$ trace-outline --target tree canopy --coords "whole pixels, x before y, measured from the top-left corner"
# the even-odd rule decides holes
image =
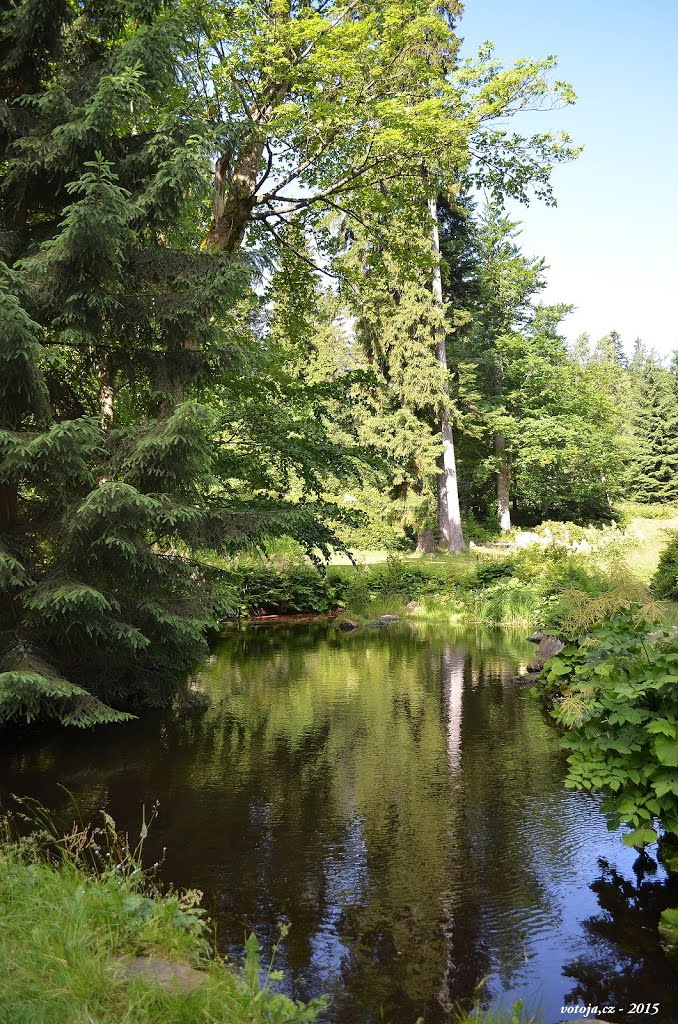
[[[559,326],[569,307],[539,304],[547,267],[522,250],[505,201],[553,200],[551,170],[580,151],[568,135],[521,131],[520,114],[574,103],[571,87],[553,77],[555,59],[521,59],[504,68],[486,46],[473,60],[459,56],[459,4],[412,0],[207,1],[12,0],[0,21],[0,630],[0,721],[52,716],[78,724],[118,719],[141,705],[175,699],[177,681],[204,655],[207,632],[229,611],[228,558],[282,536],[294,538],[315,560],[359,537],[389,546],[462,549],[465,530],[555,517],[609,517],[616,496],[674,500],[678,437],[675,374],[641,349],[628,361],[618,332],[569,352]]]

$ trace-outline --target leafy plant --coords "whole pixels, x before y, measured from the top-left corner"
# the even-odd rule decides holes
[[[202,894],[194,890],[162,892],[139,864],[148,825],[143,823],[138,844],[132,845],[106,814],[103,827],[75,827],[67,836],[59,835],[38,808],[38,830],[20,839],[7,820],[0,823],[0,960],[12,968],[4,972],[0,993],[0,1020],[46,1024],[56,1019],[71,1024],[88,1019],[110,1024],[125,1020],[154,1024],[207,1020],[220,1024],[312,1024],[328,1003],[324,998],[298,1003],[273,988],[281,975],[273,969],[273,960],[262,964],[258,940],[252,935],[246,943],[243,970],[228,965],[217,955],[208,940],[207,920],[200,904]],[[156,958],[191,970],[197,987],[184,990],[180,984],[169,990],[151,972],[127,979],[123,967],[127,957]]]
[[[570,752],[567,786],[605,794],[604,808],[610,812],[614,826],[624,823],[632,829],[622,840],[627,845],[642,847],[657,840],[657,821],[666,832],[678,835],[678,650],[667,639],[668,630],[656,629],[649,637],[650,624],[638,606],[630,606],[591,625],[587,636],[569,643],[561,653],[547,662],[541,677],[546,692],[552,696],[554,718],[567,730],[561,742]]]

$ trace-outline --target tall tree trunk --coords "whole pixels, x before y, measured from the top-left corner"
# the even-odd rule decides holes
[[[16,527],[17,519],[18,489],[16,484],[0,484],[0,538],[3,534],[10,533]],[[15,595],[11,589],[0,593],[0,629],[18,625],[18,618]]]
[[[510,499],[510,461],[505,445],[505,436],[498,432],[495,436],[495,453],[497,460],[496,482],[497,486],[497,508],[500,528],[502,532],[509,532],[511,528]]]
[[[466,548],[461,522],[453,432],[447,406],[441,410],[439,423],[443,447],[442,468],[439,478],[438,495],[438,519],[441,542],[451,553],[458,554]],[[432,284],[434,301],[441,311],[443,303],[439,237],[436,201],[433,196],[429,201],[429,210],[432,222],[431,233],[433,254],[435,259]],[[447,373],[447,359],[444,330],[442,325],[436,328],[436,352],[439,365],[443,371]]]
[[[100,414],[102,427],[106,430],[111,429],[114,421],[115,403],[115,392],[113,375],[107,361],[105,359],[100,367],[100,385],[99,398]]]
[[[17,519],[18,491],[16,484],[6,483],[0,485],[0,534],[11,531],[15,526]]]
[[[417,534],[417,544],[416,551],[419,553],[433,553],[436,547],[433,532],[429,529],[420,529]]]

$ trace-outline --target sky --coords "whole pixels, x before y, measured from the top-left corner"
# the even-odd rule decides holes
[[[513,205],[509,213],[524,223],[520,242],[525,254],[546,258],[548,286],[540,298],[547,303],[565,302],[576,307],[563,324],[569,341],[586,331],[595,339],[617,329],[629,352],[637,336],[663,356],[678,348],[678,30],[678,0],[566,0],[465,0],[465,12],[457,31],[464,39],[461,56],[471,56],[485,39],[495,42],[495,55],[508,65],[519,57],[559,56],[557,77],[571,82],[580,100],[573,108],[525,116],[524,131],[568,131],[586,148],[577,161],[555,168],[553,183],[558,205],[554,210],[535,200],[528,207]],[[520,131],[519,116],[511,124]]]

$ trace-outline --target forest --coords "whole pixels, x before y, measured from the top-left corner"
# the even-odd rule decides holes
[[[678,348],[670,359],[616,330],[568,342],[565,323],[578,297],[546,305],[547,261],[522,247],[519,205],[556,203],[553,169],[578,159],[584,140],[543,129],[578,99],[552,57],[499,62],[488,43],[474,57],[464,55],[462,4],[447,0],[10,0],[0,19],[0,727],[11,738],[48,730],[127,728],[162,709],[191,716],[206,703],[195,678],[224,629],[262,614],[338,614],[357,630],[384,613],[438,622],[518,628],[560,638],[561,653],[539,667],[538,696],[569,751],[566,787],[600,794],[626,845],[641,851],[659,841],[665,866],[678,868],[678,606],[678,481]],[[208,1020],[314,1020],[322,1004],[300,1008],[275,995],[253,1018],[259,952],[252,946],[247,984],[222,980],[243,1013]],[[178,908],[189,956],[203,956],[200,921],[188,902]],[[0,865],[18,876],[26,854],[8,837]],[[662,915],[663,934],[678,943],[678,911]],[[50,860],[40,862],[46,887],[57,885]],[[168,922],[157,946],[172,950]],[[70,847],[70,873],[84,870]]]

